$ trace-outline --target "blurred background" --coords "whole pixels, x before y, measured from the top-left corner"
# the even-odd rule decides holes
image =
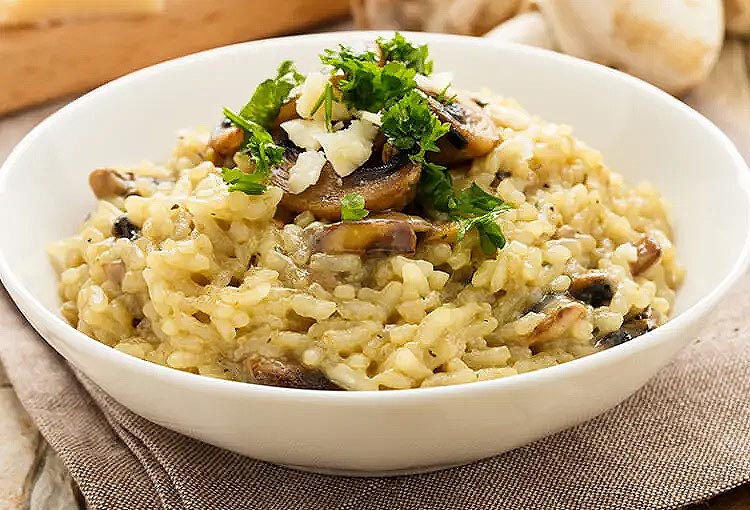
[[[130,71],[184,54],[236,42],[304,32],[355,29],[389,29],[454,33],[513,41],[559,51],[623,70],[658,86],[694,106],[725,130],[746,156],[750,153],[750,42],[750,0],[278,0],[272,3],[267,0],[4,0],[0,5],[0,116],[55,99],[74,96]]]

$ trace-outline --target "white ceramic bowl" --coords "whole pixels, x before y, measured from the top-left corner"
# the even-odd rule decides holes
[[[451,387],[383,392],[320,392],[251,385],[196,376],[141,361],[94,341],[67,325],[59,315],[55,276],[45,254],[45,244],[73,233],[95,202],[87,185],[87,175],[95,167],[166,159],[180,128],[217,123],[223,105],[240,107],[260,80],[272,74],[281,59],[292,58],[304,71],[319,67],[316,54],[341,42],[358,46],[375,38],[374,33],[335,33],[262,41],[216,49],[148,68],[105,85],[57,112],[32,131],[16,148],[0,171],[0,277],[29,321],[55,349],[125,406],[158,424],[210,443],[263,460],[310,469],[365,474],[390,474],[467,462],[506,451],[588,419],[612,407],[639,388],[695,337],[702,320],[748,265],[750,171],[731,143],[713,124],[677,100],[643,82],[607,68],[546,51],[481,39],[412,33],[411,38],[428,42],[438,70],[454,70],[458,86],[475,89],[485,86],[518,99],[528,110],[546,119],[571,124],[577,136],[603,152],[606,162],[633,183],[647,178],[672,202],[679,259],[687,268],[687,279],[678,296],[676,317],[662,327],[634,341],[566,364],[508,378]]]

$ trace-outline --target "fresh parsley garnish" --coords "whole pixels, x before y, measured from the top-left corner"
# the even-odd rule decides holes
[[[489,255],[498,249],[502,249],[506,243],[505,237],[496,222],[496,217],[501,212],[513,207],[501,199],[484,191],[475,183],[458,193],[454,192],[450,175],[444,167],[430,163],[423,165],[418,196],[423,203],[441,212],[448,213],[451,219],[458,222],[459,226],[457,241],[461,241],[469,230],[475,227],[479,234],[480,244],[483,251]]]
[[[324,108],[326,129],[330,132],[332,131],[332,114],[334,98],[333,86],[330,82],[326,84],[323,92],[316,101],[311,109],[310,116],[314,115],[322,105]]]
[[[426,98],[422,93],[412,89],[383,113],[381,129],[387,138],[389,143],[409,156],[412,161],[424,164],[427,151],[438,152],[437,140],[446,134],[450,128],[449,124],[441,122],[431,110]]]
[[[356,109],[374,112],[380,112],[384,107],[416,87],[415,76],[415,70],[407,68],[402,62],[389,62],[381,67],[374,52],[368,51],[358,53],[348,47],[341,45],[338,50],[326,49],[320,57],[321,62],[333,68],[332,75],[340,71],[343,75],[336,85],[342,94],[342,99],[345,104]]]
[[[272,137],[264,127],[254,121],[246,118],[224,107],[224,115],[233,123],[245,131],[245,142],[242,152],[247,154],[255,164],[255,172],[248,174],[238,169],[226,169],[221,171],[224,181],[230,184],[229,191],[242,191],[248,194],[262,194],[266,188],[265,184],[270,177],[271,167],[282,162],[285,150],[284,148],[275,144]],[[237,171],[247,177],[238,176]]]
[[[500,212],[510,209],[511,205],[501,199],[482,190],[476,183],[472,183],[469,187],[457,193],[449,203],[449,215],[460,224],[457,238],[459,242],[471,228],[476,228],[479,234],[481,247],[486,254],[491,254],[497,249],[504,248],[506,241],[504,236],[496,221],[496,217]]]
[[[453,94],[452,96],[448,96],[447,93],[448,89],[451,87],[451,83],[448,83],[438,94],[435,99],[441,103],[447,106],[453,104],[457,98],[457,94]]]
[[[354,221],[363,219],[370,213],[365,207],[365,200],[363,196],[357,193],[345,194],[341,199],[341,219],[344,221]]]
[[[454,198],[454,193],[451,176],[448,172],[446,167],[428,162],[422,164],[422,169],[418,191],[418,199],[423,205],[441,212],[449,212]]]
[[[484,253],[488,255],[495,253],[497,249],[501,249],[506,245],[506,240],[500,228],[496,222],[497,214],[501,211],[491,211],[482,215],[471,218],[462,218],[458,220],[459,224],[459,229],[457,241],[462,240],[466,233],[472,228],[476,228],[479,234],[480,245]]]
[[[239,115],[262,126],[267,127],[277,118],[281,106],[288,101],[290,92],[304,80],[304,76],[296,70],[292,61],[286,60],[277,68],[277,76],[272,79],[266,79],[256,88],[249,102],[240,110]]]
[[[413,69],[418,73],[425,75],[431,74],[433,69],[433,61],[428,59],[429,53],[427,45],[414,45],[404,38],[400,33],[396,32],[393,38],[388,40],[382,37],[378,38],[376,42],[381,54],[382,61],[387,62],[395,61],[401,62],[408,68]]]
[[[266,191],[267,187],[263,181],[263,177],[259,172],[247,173],[235,167],[236,168],[222,168],[222,178],[228,185],[229,191],[240,191],[250,195],[261,195]]]

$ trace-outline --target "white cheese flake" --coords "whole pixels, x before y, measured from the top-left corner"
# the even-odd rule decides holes
[[[301,86],[301,91],[296,101],[296,109],[298,114],[303,118],[308,119],[325,120],[325,105],[321,104],[314,114],[311,113],[313,108],[325,90],[326,85],[330,82],[328,76],[317,72],[308,74],[304,82]],[[349,120],[351,116],[346,106],[334,100],[332,107],[332,120]]]
[[[417,74],[414,79],[420,89],[428,93],[439,94],[445,90],[445,93],[449,98],[453,93],[451,86],[454,77],[452,72],[442,72],[438,73],[434,73],[428,77],[420,74]]]
[[[288,188],[289,192],[293,194],[300,194],[319,180],[322,169],[326,162],[326,159],[322,152],[315,151],[307,151],[298,155],[297,160],[293,166],[289,169]]]
[[[365,120],[377,126],[382,126],[382,117],[380,113],[375,113],[367,111],[361,110],[357,112],[357,117],[361,119]]]
[[[288,134],[289,140],[299,147],[309,150],[318,150],[321,146],[316,137],[317,135],[326,133],[326,129],[325,122],[321,120],[294,119],[281,123],[280,127]]]
[[[342,177],[348,176],[369,159],[372,152],[372,143],[379,129],[375,125],[365,120],[352,120],[349,127],[340,131],[318,135],[317,138],[324,150],[326,157],[337,174]]]

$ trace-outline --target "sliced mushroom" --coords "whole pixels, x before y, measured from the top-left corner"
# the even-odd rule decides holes
[[[340,390],[341,388],[328,379],[318,370],[309,368],[297,362],[286,359],[274,359],[255,354],[245,359],[245,366],[253,382],[257,384],[300,389],[331,390]]]
[[[367,219],[372,220],[395,220],[408,222],[416,233],[431,232],[436,227],[433,223],[419,216],[406,214],[401,212],[392,211],[382,213],[369,215]]]
[[[560,337],[577,321],[585,316],[586,312],[585,306],[579,302],[573,301],[564,297],[554,300],[542,311],[546,316],[534,329],[529,335],[527,339],[528,346],[540,342],[555,339]]]
[[[123,238],[131,240],[135,240],[140,234],[140,229],[130,221],[127,216],[121,216],[114,221],[112,231],[112,235],[117,238]]]
[[[210,137],[208,145],[218,153],[223,156],[233,156],[240,148],[244,140],[244,131],[240,128],[234,125],[226,119],[220,125],[215,128]]]
[[[633,276],[638,276],[647,270],[652,266],[660,259],[662,251],[658,242],[650,236],[646,236],[638,242],[636,246],[637,250],[637,260],[629,265]]]
[[[454,98],[447,104],[442,103],[435,96],[427,94],[429,106],[442,122],[450,123],[450,131],[438,141],[439,152],[429,154],[433,162],[446,165],[482,156],[490,152],[500,141],[500,137],[490,116],[472,99],[459,95]]]
[[[393,219],[366,219],[358,221],[348,221],[331,224],[317,231],[313,232],[311,241],[312,253],[340,254],[349,253],[364,255],[386,255],[402,253],[413,253],[416,248],[416,235],[413,227],[409,221]]]
[[[649,307],[636,315],[624,321],[623,325],[618,329],[596,340],[594,346],[598,348],[607,348],[622,344],[646,333],[657,327],[657,321],[653,316],[652,309]]]
[[[318,219],[337,220],[341,217],[341,198],[346,194],[357,193],[365,199],[365,207],[370,211],[401,210],[415,197],[421,172],[421,165],[413,163],[398,155],[393,157],[384,163],[377,164],[367,163],[346,177],[342,178],[336,174],[329,162],[324,165],[317,183],[298,194],[290,193],[288,187],[289,170],[294,164],[300,152],[299,148],[289,147],[286,152],[284,162],[272,169],[272,182],[285,191],[280,204],[288,210],[296,212],[311,211]]]
[[[105,263],[101,266],[108,280],[113,282],[119,285],[122,281],[125,275],[126,269],[124,262],[119,259],[111,262]]]
[[[134,184],[134,176],[131,172],[124,175],[111,168],[97,169],[90,173],[89,178],[89,184],[96,197],[100,199],[108,199],[127,196],[133,194]]]
[[[588,304],[595,308],[609,305],[614,294],[613,285],[607,274],[601,271],[590,271],[583,274],[571,276],[571,283],[568,291],[573,298]]]

